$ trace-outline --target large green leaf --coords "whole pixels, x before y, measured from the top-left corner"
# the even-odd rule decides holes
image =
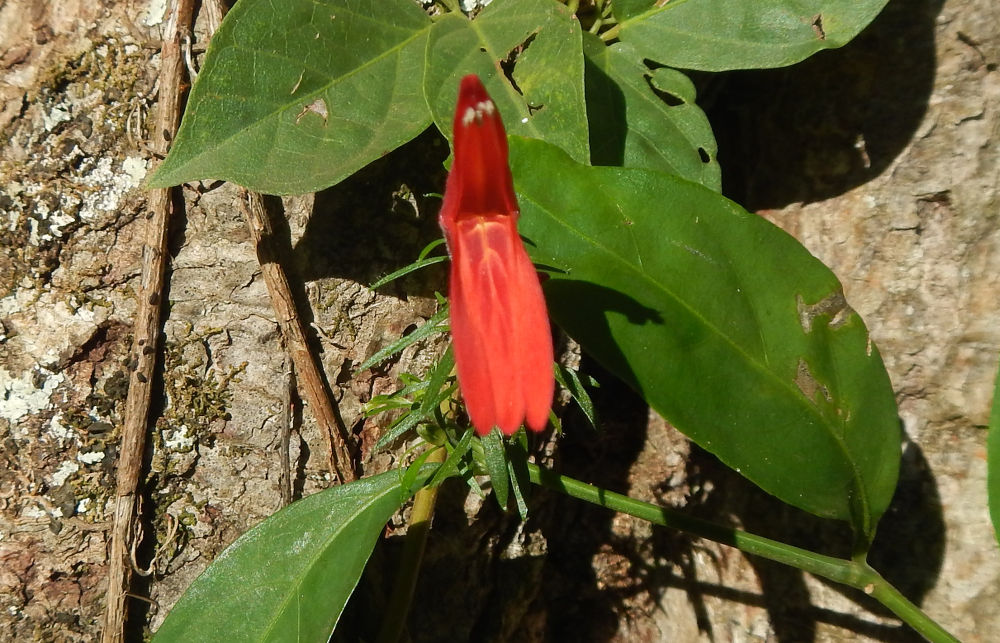
[[[157,188],[197,179],[226,179],[263,192],[281,194],[312,191],[332,185],[422,132],[431,121],[422,92],[424,52],[431,21],[413,0],[352,1],[348,0],[243,0],[235,5],[212,40],[172,150],[149,184]]]
[[[401,471],[392,471],[314,494],[283,509],[235,540],[192,584],[171,611],[154,638],[156,643],[203,641],[327,642],[385,524],[410,496],[401,486]]]
[[[814,514],[851,521],[860,536],[869,538],[892,496],[898,471],[900,435],[893,392],[881,359],[860,318],[847,306],[836,277],[788,234],[704,187],[663,173],[636,169],[580,166],[547,143],[512,137],[511,160],[522,213],[521,230],[530,241],[535,260],[556,268],[545,289],[553,318],[607,368],[631,384],[656,409],[690,437],[771,494]]]
[[[988,479],[988,499],[991,518],[994,526],[996,539],[1000,543],[1000,369],[995,380],[995,389],[992,408],[989,423],[989,431],[987,441]]]
[[[653,7],[657,0],[613,0],[611,6],[614,17],[620,22],[649,10]]]
[[[717,147],[710,123],[702,110],[695,104],[696,92],[693,84],[682,72],[662,67],[650,69],[631,45],[620,43],[606,47],[596,36],[586,34],[584,44],[587,66],[587,109],[591,132],[591,162],[595,165],[613,165],[656,169],[700,183],[717,191],[721,191],[721,171],[716,159]]]
[[[625,19],[620,24],[619,39],[633,45],[645,57],[673,67],[711,71],[787,66],[800,61],[821,50],[843,46],[871,22],[888,0],[768,0],[764,2],[750,2],[746,0],[674,0],[665,4],[658,3],[642,12],[638,11],[645,3],[631,1]]]
[[[563,5],[555,0],[498,0],[487,7],[472,21],[458,14],[446,14],[433,25],[428,43],[425,94],[436,124],[450,138],[459,82],[465,74],[477,73],[499,109],[508,132],[544,139],[561,147],[581,163],[589,160],[589,147],[584,90],[584,64],[580,26]],[[509,59],[514,52],[518,55],[512,73],[513,82],[500,71],[500,63]]]

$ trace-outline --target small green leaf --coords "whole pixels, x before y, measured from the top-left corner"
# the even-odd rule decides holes
[[[990,513],[995,531],[995,537],[1000,543],[1000,368],[995,381],[995,390],[989,424],[987,443],[988,487],[988,498]]]
[[[493,489],[498,503],[502,509],[506,510],[510,486],[510,482],[506,451],[503,436],[499,429],[494,428],[491,432],[481,438],[484,455],[484,463],[490,476]]]
[[[431,373],[428,383],[428,389],[429,393],[421,400],[420,411],[426,415],[430,415],[447,398],[440,395],[441,392],[446,382],[451,375],[455,364],[453,348],[450,343],[444,353]]]
[[[277,194],[303,193],[328,187],[418,135],[430,124],[430,115],[422,98],[424,51],[431,21],[413,0],[384,0],[376,3],[345,0],[242,0],[233,7],[211,41],[203,68],[194,86],[178,135],[166,160],[150,180],[150,187],[163,187],[198,179],[225,179],[262,192]]]
[[[418,341],[434,334],[448,331],[448,326],[445,322],[448,318],[448,309],[444,308],[436,313],[421,326],[409,334],[375,353],[355,369],[355,373],[363,371],[387,359],[391,356],[403,350]]]
[[[851,521],[862,538],[870,538],[894,491],[900,454],[900,433],[893,393],[885,369],[861,319],[847,305],[836,277],[788,234],[701,185],[649,170],[581,166],[545,142],[511,137],[511,161],[521,208],[521,232],[530,240],[535,260],[562,268],[544,284],[551,315],[588,353],[639,391],[651,406],[706,449],[773,495],[814,514]]]
[[[556,372],[556,378],[560,385],[568,391],[571,397],[577,404],[593,428],[597,428],[598,424],[597,420],[596,409],[589,395],[575,370],[557,365]]]
[[[376,451],[383,449],[414,427],[430,418],[443,401],[450,397],[456,389],[457,385],[444,386],[454,366],[454,357],[451,345],[447,349],[435,367],[424,387],[426,391],[423,396],[418,406],[399,418],[378,441],[375,446]]]
[[[419,259],[381,278],[369,286],[370,290],[375,290],[401,277],[426,267],[447,261],[449,257],[443,256],[436,256]]]
[[[621,21],[619,36],[622,42],[632,44],[643,57],[676,68],[710,71],[779,67],[794,64],[821,50],[840,47],[850,41],[877,16],[888,0],[770,0],[760,3],[741,0],[676,0],[665,4],[657,4],[640,13],[641,3],[630,1],[626,19]]]
[[[591,133],[591,162],[595,165],[610,165],[656,169],[698,182],[716,191],[721,191],[721,172],[717,159],[717,145],[706,115],[695,103],[696,95],[693,83],[681,72],[665,68],[650,68],[632,45],[622,43],[606,46],[597,38],[587,34],[584,41],[587,66],[587,107]]]
[[[450,138],[459,83],[464,74],[477,73],[500,112],[508,132],[519,133],[547,140],[563,148],[575,159],[585,163],[590,157],[584,93],[584,68],[581,33],[578,22],[568,12],[565,6],[554,0],[505,0],[491,3],[472,21],[457,14],[447,14],[435,22],[429,37],[424,85],[427,102],[440,131]],[[512,73],[514,83],[498,71],[501,62],[509,58],[513,52],[518,54]]]
[[[191,585],[168,615],[153,639],[157,643],[201,641],[326,643],[332,632],[388,519],[403,505],[412,490],[401,487],[399,471],[392,471],[315,494],[284,508],[237,539]]]
[[[508,456],[507,463],[511,486],[519,515],[523,521],[528,519],[528,509],[526,499],[526,492],[530,492],[531,487],[529,473],[527,466],[527,441],[525,432],[523,428],[514,435],[509,444],[507,451]]]
[[[434,447],[423,450],[406,469],[400,480],[400,486],[404,489],[415,489],[419,487],[417,480],[426,475],[425,465],[431,454],[435,451]],[[434,466],[431,470],[437,473],[438,466]]]
[[[451,450],[446,460],[438,469],[428,483],[428,487],[433,487],[438,485],[446,479],[460,474],[464,457],[470,450],[475,433],[470,427],[456,445]]]

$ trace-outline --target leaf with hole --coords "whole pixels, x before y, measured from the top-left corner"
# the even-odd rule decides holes
[[[622,42],[630,44],[644,57],[671,67],[709,71],[779,67],[794,64],[822,50],[841,47],[852,39],[878,15],[888,0],[770,0],[758,3],[741,0],[683,0],[651,5],[629,0],[628,11],[623,14],[618,35]]]
[[[508,132],[544,139],[563,148],[576,160],[586,163],[589,158],[589,145],[584,92],[584,66],[580,25],[562,4],[553,0],[505,0],[489,4],[473,21],[454,13],[444,15],[435,22],[429,37],[424,83],[427,101],[439,130],[450,138],[459,82],[465,74],[474,73],[479,76],[500,112]],[[514,54],[516,59],[508,76],[498,72]]]
[[[225,179],[264,193],[282,194],[303,193],[329,187],[416,136],[430,124],[430,115],[423,97],[423,54],[432,21],[413,0],[386,0],[376,3],[360,3],[347,0],[242,0],[233,7],[210,42],[204,66],[192,90],[178,135],[168,156],[149,182],[151,187],[164,187],[198,179]]]
[[[536,261],[559,268],[544,285],[552,318],[607,368],[639,391],[654,409],[722,461],[782,500],[818,515],[850,521],[863,538],[870,538],[895,489],[900,450],[900,434],[893,392],[881,360],[860,317],[847,306],[835,276],[789,235],[703,186],[650,170],[581,166],[544,141],[511,138],[511,163],[522,212],[521,228]]]
[[[595,165],[610,165],[656,169],[698,182],[716,191],[721,191],[721,170],[716,159],[717,145],[706,114],[695,104],[696,92],[693,84],[682,72],[662,67],[649,67],[631,45],[620,43],[605,47],[596,37],[588,35],[585,39],[588,120],[591,128],[591,162]]]

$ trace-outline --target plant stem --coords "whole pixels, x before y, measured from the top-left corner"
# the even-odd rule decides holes
[[[609,42],[617,38],[621,28],[621,24],[619,23],[599,35],[600,38],[605,42]]]
[[[734,547],[744,552],[782,563],[861,590],[872,596],[932,643],[959,643],[956,639],[905,597],[865,562],[841,559],[823,555],[737,529],[720,525],[686,515],[680,512],[641,501],[561,475],[528,462],[529,479],[535,484],[599,506],[631,515],[658,525],[677,529],[703,538]]]
[[[438,487],[422,487],[415,495],[410,517],[400,564],[393,589],[385,614],[386,618],[378,634],[377,643],[395,643],[399,640],[404,628],[415,588],[434,512]],[[437,448],[427,458],[426,463],[444,463],[448,452],[443,448]]]

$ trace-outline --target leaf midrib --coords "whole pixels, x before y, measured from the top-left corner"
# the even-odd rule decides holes
[[[415,33],[410,37],[400,42],[395,46],[368,60],[344,74],[334,78],[321,88],[304,94],[292,103],[284,104],[279,108],[263,115],[244,126],[234,131],[228,136],[217,139],[214,146],[188,158],[180,167],[193,164],[207,155],[211,156],[215,151],[227,145],[252,130],[285,112],[293,105],[318,95],[324,94],[336,85],[341,83],[366,69],[387,58],[398,53],[414,40],[428,33],[433,23],[429,23],[425,27]],[[247,50],[274,56],[280,58],[280,53],[257,50],[246,47]],[[230,47],[237,50],[244,46],[234,43],[227,46],[223,46],[220,50]],[[299,61],[293,61],[300,66],[305,66]]]
[[[582,232],[542,206],[539,202],[521,192],[522,196],[537,207],[570,233],[601,251],[654,288],[679,304],[725,342],[746,362],[755,370],[764,374],[765,378],[777,382],[779,388],[791,394],[797,405],[806,409],[808,414],[819,418],[821,425],[827,428],[829,433],[841,450],[855,483],[855,489],[862,500],[866,522],[870,521],[870,503],[863,484],[864,480],[853,459],[843,436],[832,430],[833,426],[819,410],[796,391],[792,385],[752,357],[728,336],[706,319],[684,299],[678,296],[661,283],[653,279],[644,271],[639,269],[620,255]]]
[[[292,602],[292,598],[297,595],[296,589],[301,587],[310,570],[314,567],[316,563],[325,553],[329,547],[329,543],[333,541],[341,534],[365,511],[392,492],[401,490],[398,485],[391,485],[377,495],[369,496],[369,501],[359,506],[356,511],[352,512],[350,519],[346,520],[325,538],[323,544],[317,548],[317,553],[310,558],[309,564],[302,567],[302,573],[297,576],[297,580],[288,586],[292,591],[285,592],[285,597],[279,604],[281,608],[275,612],[275,616],[261,638],[262,641],[271,640],[271,636],[281,617],[286,611]]]

